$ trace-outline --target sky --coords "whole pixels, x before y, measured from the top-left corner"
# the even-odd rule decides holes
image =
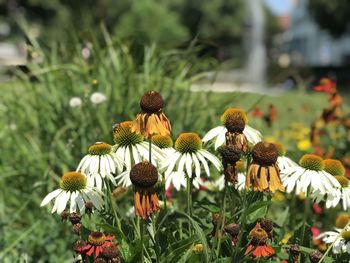
[[[279,15],[285,14],[289,12],[291,10],[292,4],[292,0],[265,0],[265,2],[274,14]]]

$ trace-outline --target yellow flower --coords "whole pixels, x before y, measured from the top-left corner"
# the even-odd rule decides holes
[[[264,138],[264,141],[271,143],[275,143],[276,141],[276,139],[272,136],[268,136]]]
[[[98,84],[98,80],[94,79],[93,78],[92,83],[93,85],[97,85]]]
[[[204,244],[197,244],[192,247],[192,251],[197,254],[201,254],[202,253],[204,248],[203,245]]]
[[[285,200],[285,195],[281,192],[277,191],[279,192],[274,193],[272,197],[272,200],[276,202],[280,202]]]
[[[310,141],[311,140],[303,139],[305,140],[300,140],[297,144],[297,148],[301,151],[307,151],[312,145]]]
[[[293,235],[292,232],[289,232],[285,234],[281,242],[284,244],[287,244],[290,239]]]

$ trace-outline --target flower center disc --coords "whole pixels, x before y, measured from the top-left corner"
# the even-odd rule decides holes
[[[221,122],[224,124],[226,124],[227,120],[229,117],[233,119],[242,119],[244,120],[244,124],[247,124],[248,122],[247,116],[244,110],[243,109],[235,108],[229,108],[222,114],[221,118]]]
[[[350,241],[350,231],[345,231],[341,234],[342,238],[343,238],[347,241]]]
[[[320,171],[324,169],[324,163],[322,158],[316,155],[310,154],[304,154],[299,161],[299,163],[303,168],[316,171]]]
[[[157,183],[158,179],[158,172],[155,166],[154,166],[150,163],[146,161],[134,165],[130,171],[130,178],[133,184],[138,187],[145,188],[151,187],[155,185]]]
[[[131,131],[131,126],[132,122],[130,121],[126,121],[116,125],[114,128],[113,135],[115,143],[119,146],[125,146],[134,145],[139,143],[143,141],[144,139],[142,135]]]
[[[60,184],[61,189],[72,192],[84,189],[85,188],[87,183],[85,175],[79,172],[66,172],[68,173],[64,173],[61,179]]]
[[[238,173],[244,173],[246,170],[245,162],[242,160],[240,160],[236,162],[236,164],[235,168]]]
[[[170,136],[162,135],[155,135],[153,136],[152,137],[152,143],[159,147],[161,149],[168,148],[172,147],[173,143],[173,142]]]
[[[101,246],[106,240],[106,236],[101,232],[92,232],[88,237],[88,241],[91,245],[96,246]]]
[[[335,224],[337,228],[343,229],[347,224],[349,222],[350,218],[348,214],[343,213],[338,216],[337,216]]]
[[[253,161],[260,165],[272,165],[276,163],[278,156],[278,152],[274,144],[265,142],[258,142],[253,148],[252,153]]]
[[[254,228],[250,233],[251,238],[252,236],[252,241],[254,244],[265,243],[268,238],[268,233],[267,235],[266,231],[261,228]]]
[[[196,152],[202,148],[202,142],[198,134],[190,132],[191,133],[184,133],[180,134],[175,143],[175,147],[178,152],[183,153],[192,153]]]
[[[102,142],[96,142],[96,143],[90,146],[88,150],[88,153],[91,155],[105,155],[110,153],[112,149],[112,146],[106,143]]]
[[[164,101],[162,97],[159,92],[153,91],[148,91],[142,96],[140,102],[140,106],[142,110],[143,111],[147,113],[157,113],[161,111],[164,106]]]
[[[324,170],[329,173],[335,176],[341,176],[345,174],[345,169],[341,162],[337,160],[331,159],[327,159],[325,160],[324,161]]]
[[[347,187],[349,183],[349,180],[344,176],[334,176],[334,177],[340,184],[343,188]]]

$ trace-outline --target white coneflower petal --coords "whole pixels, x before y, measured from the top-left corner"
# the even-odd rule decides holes
[[[57,197],[62,191],[61,189],[57,189],[52,192],[46,195],[46,196],[41,203],[40,206],[44,206],[48,204],[51,200]]]
[[[225,129],[227,129],[223,126],[220,126],[213,128],[210,130],[208,132],[203,138],[202,140],[203,142],[207,142],[218,136],[218,135],[226,132]]]
[[[199,160],[202,164],[207,175],[210,176],[210,172],[209,167],[204,157],[198,152],[197,151],[196,155]]]
[[[186,163],[186,171],[188,176],[191,177],[192,177],[192,160],[191,155],[190,153],[186,153],[186,159],[185,157]]]
[[[195,167],[195,171],[196,177],[200,177],[201,169],[200,163],[195,153],[192,153],[192,157]]]
[[[118,184],[124,187],[128,187],[132,185],[132,184],[129,174],[130,176],[130,170],[127,170],[123,172],[116,176],[116,180],[120,183]]]
[[[222,169],[222,165],[219,159],[207,151],[202,149],[198,152],[205,157],[207,159],[215,166],[217,170],[221,170]]]

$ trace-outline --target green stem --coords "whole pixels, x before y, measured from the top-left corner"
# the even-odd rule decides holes
[[[145,262],[144,261],[144,221],[145,220],[141,219],[140,230],[141,236],[140,240],[141,244],[141,263]]]
[[[191,183],[191,179],[188,175],[187,178],[187,205],[188,215],[189,215],[191,219],[192,217],[192,198]],[[192,235],[191,232],[191,223],[189,220],[188,224],[189,222],[189,233],[190,237]]]
[[[227,184],[225,181],[224,194],[223,192],[222,209],[221,222],[219,235],[218,242],[217,250],[216,253],[218,259],[219,257],[219,256],[221,245],[221,240],[223,232],[223,229],[225,224],[226,206],[226,196],[227,188]]]
[[[300,244],[303,246],[305,245],[304,242],[304,238],[306,230],[307,220],[310,214],[310,204],[309,195],[308,195],[305,200],[304,207],[304,213],[303,224],[301,240]],[[307,245],[306,245],[307,247],[309,246]]]

